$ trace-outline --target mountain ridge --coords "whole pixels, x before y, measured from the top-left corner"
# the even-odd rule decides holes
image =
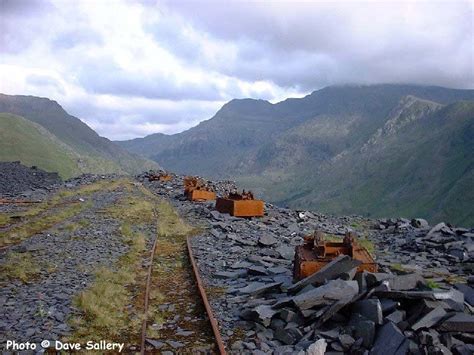
[[[402,197],[403,185],[415,185],[418,178],[424,176],[415,163],[406,165],[400,154],[415,154],[418,149],[435,151],[437,126],[428,123],[433,118],[446,130],[456,127],[456,135],[448,138],[458,151],[445,147],[448,156],[442,158],[443,163],[431,161],[442,165],[463,149],[455,144],[462,132],[455,121],[442,122],[436,115],[438,111],[453,119],[455,113],[449,105],[458,102],[474,102],[474,90],[453,89],[431,86],[379,84],[375,85],[326,87],[299,99],[289,99],[273,104],[263,100],[233,100],[223,106],[213,117],[186,131],[173,135],[158,135],[117,143],[125,148],[160,162],[163,167],[179,173],[194,174],[216,178],[231,178],[252,189],[270,201],[294,208],[322,208],[325,213],[358,213],[383,217],[382,213],[392,215],[408,212],[428,218],[474,223],[474,212],[463,202],[470,215],[458,218],[448,212],[431,213],[438,201],[427,202],[416,209],[407,208],[410,203],[405,197],[404,202],[397,201],[397,194]],[[371,165],[384,169],[402,170],[393,190],[361,188],[384,175],[382,171],[372,170]],[[386,146],[376,145],[370,155],[371,161],[359,157],[370,145],[370,139],[386,141]],[[338,160],[342,160],[348,170],[355,169],[357,179],[339,172],[336,181],[334,175],[339,168]],[[465,121],[474,119],[474,108],[468,105]],[[370,207],[371,200],[385,200],[385,207]],[[352,167],[353,161],[369,166],[365,171]],[[359,189],[364,199],[357,199],[350,191]],[[443,179],[450,175],[443,169],[437,171]],[[351,203],[344,202],[344,196],[351,196]],[[337,201],[344,207],[339,208],[330,200]],[[415,168],[417,178],[409,178]],[[328,191],[324,194],[315,194],[319,189]],[[389,159],[385,162],[382,154],[388,154]],[[426,143],[425,135],[434,141]],[[403,146],[414,147],[408,152]],[[470,182],[470,170],[465,175]],[[332,189],[331,182],[339,187]],[[451,164],[461,164],[461,159]],[[437,185],[436,180],[427,184]],[[467,161],[471,161],[471,157],[463,157]],[[327,176],[321,178],[322,170]],[[424,159],[430,156],[423,153]]]

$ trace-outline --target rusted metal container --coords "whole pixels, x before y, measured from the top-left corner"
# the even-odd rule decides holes
[[[227,213],[233,216],[240,217],[260,217],[264,215],[264,202],[261,200],[256,200],[251,192],[245,192],[245,189],[242,194],[234,193],[229,194],[226,198],[217,198],[216,203],[216,210],[222,213]]]
[[[184,193],[187,198],[192,201],[196,201],[215,200],[217,195],[211,189],[203,180],[196,177],[188,177],[190,176],[184,178],[183,185],[184,183]]]
[[[324,266],[338,256],[344,254],[362,262],[356,271],[362,271],[377,272],[378,268],[374,260],[368,251],[357,243],[355,232],[347,232],[344,239],[340,242],[325,241],[325,233],[318,231],[313,234],[304,238],[304,244],[296,247],[293,274],[295,280],[299,280],[308,276],[318,271]]]
[[[198,201],[215,200],[216,198],[216,193],[212,191],[198,189],[194,189],[196,190],[189,191],[186,195],[189,200],[194,201]]]
[[[160,174],[148,174],[148,180],[151,181],[157,181],[164,182],[172,180],[172,175],[162,172],[158,173]]]

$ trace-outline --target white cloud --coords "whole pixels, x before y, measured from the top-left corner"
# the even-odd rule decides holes
[[[54,0],[50,2],[26,0],[0,0],[0,10],[3,14],[0,23],[0,92],[12,94],[28,94],[49,97],[59,102],[72,114],[84,120],[101,134],[113,139],[135,137],[157,132],[176,133],[210,117],[224,102],[233,98],[249,97],[267,99],[273,102],[292,96],[299,96],[327,85],[347,83],[404,82],[466,88],[474,87],[473,48],[473,1],[405,1],[371,2],[259,1],[252,2],[232,1],[128,1],[124,0],[82,1]]]

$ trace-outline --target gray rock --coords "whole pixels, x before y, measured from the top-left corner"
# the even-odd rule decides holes
[[[296,250],[292,247],[284,245],[281,245],[277,247],[276,250],[279,254],[281,258],[288,260],[293,260],[295,251]]]
[[[383,326],[379,330],[373,347],[370,352],[371,355],[393,355],[397,354],[399,349],[402,345],[406,339],[402,332],[392,323],[388,322]]]
[[[414,324],[410,327],[414,330],[418,330],[424,328],[429,328],[434,326],[443,319],[443,318],[446,314],[446,312],[443,308],[439,307],[437,307],[427,314],[425,315]]]
[[[455,286],[457,290],[458,290],[463,293],[465,301],[474,307],[474,288],[471,287],[466,284],[456,284]]]
[[[337,301],[344,300],[350,301],[358,292],[358,285],[356,281],[331,280],[331,281],[324,285],[299,295],[293,297],[292,300],[300,310],[304,310],[309,309],[315,306],[331,305]]]
[[[455,315],[445,320],[438,328],[443,331],[456,332],[463,332],[474,333],[474,315],[470,315],[465,313],[456,313]]]
[[[396,276],[390,279],[389,282],[390,286],[392,290],[409,290],[416,289],[418,285],[422,284],[426,283],[425,282],[422,276],[418,274],[414,273],[412,274],[402,275]]]
[[[373,321],[365,319],[365,318],[357,314],[353,314],[349,323],[354,329],[354,335],[356,339],[361,338],[363,339],[362,343],[364,347],[369,348],[372,346],[374,340],[375,334],[375,324]]]
[[[285,329],[280,328],[275,331],[274,337],[278,340],[287,345],[292,345],[298,342],[303,336],[302,332],[297,328],[293,328]]]
[[[246,276],[247,272],[244,270],[237,270],[235,271],[224,271],[215,273],[214,276],[215,277],[219,279],[236,279],[241,278]]]
[[[420,218],[416,218],[411,220],[411,225],[416,228],[427,228],[429,227],[429,223],[424,219]]]
[[[270,291],[278,288],[281,284],[280,282],[272,283],[253,282],[253,283],[248,284],[246,287],[239,289],[239,292],[243,294],[259,295],[264,294]]]
[[[353,337],[348,334],[341,334],[339,337],[339,341],[342,346],[345,350],[347,350],[354,344],[355,340]]]
[[[248,274],[251,275],[267,275],[268,273],[267,269],[265,267],[261,266],[250,266],[248,269]]]
[[[393,323],[398,325],[401,322],[405,320],[406,314],[405,310],[396,310],[384,318],[387,320],[392,322]]]
[[[327,344],[325,339],[318,339],[317,341],[310,345],[306,351],[306,355],[324,355],[326,352]]]
[[[146,341],[146,342],[152,346],[156,349],[161,349],[164,345],[165,347],[165,343],[157,340],[147,338]]]
[[[351,270],[355,267],[361,264],[361,262],[353,259],[346,255],[340,255],[322,268],[317,272],[301,280],[287,290],[291,293],[295,293],[303,288],[308,285],[321,285],[328,280],[336,278],[340,275]]]
[[[260,305],[251,310],[245,310],[241,313],[241,317],[246,320],[256,321],[262,324],[267,327],[270,325],[272,318],[278,311],[274,310],[271,306],[267,305]]]
[[[352,308],[353,312],[359,313],[367,319],[372,321],[376,324],[381,325],[383,322],[382,307],[380,301],[377,299],[368,299],[364,300],[358,301],[354,303]]]
[[[277,239],[267,234],[261,236],[258,241],[259,244],[265,246],[270,246],[274,245],[278,243]]]

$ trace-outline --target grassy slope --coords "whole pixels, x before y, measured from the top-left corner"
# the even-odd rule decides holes
[[[0,161],[14,161],[18,160],[28,166],[35,165],[47,171],[58,172],[64,179],[80,173],[77,160],[79,158],[73,153],[71,149],[42,127],[21,117],[5,113],[0,113]]]
[[[144,158],[139,157],[128,152],[107,139],[99,136],[96,132],[79,119],[70,115],[57,103],[48,99],[30,96],[14,95],[16,96],[0,94],[0,112],[6,112],[18,115],[23,117],[42,126],[83,157],[84,170],[88,172],[101,173],[110,173],[114,172],[123,173],[137,173],[149,169],[158,167],[158,164]]]

